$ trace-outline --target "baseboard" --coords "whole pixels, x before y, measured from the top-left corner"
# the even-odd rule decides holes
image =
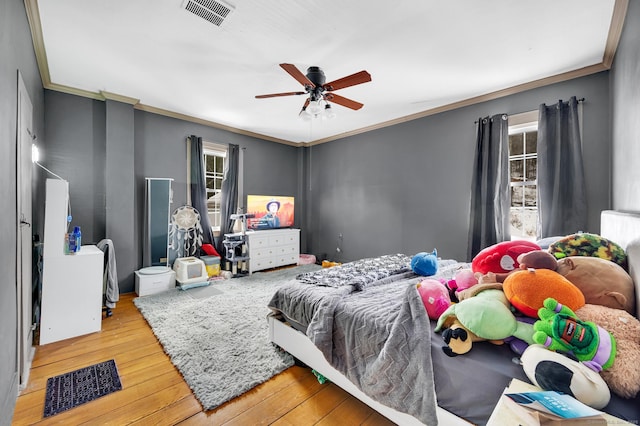
[[[1,393],[6,397],[1,401],[0,409],[0,413],[10,413],[9,416],[0,415],[0,426],[7,426],[11,425],[16,402],[18,394],[18,374],[14,373],[8,389]]]

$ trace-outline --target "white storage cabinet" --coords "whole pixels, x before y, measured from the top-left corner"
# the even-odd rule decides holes
[[[300,229],[275,229],[273,230],[261,230],[246,233],[249,262],[248,272],[252,273],[256,271],[297,263],[299,259],[300,249]]]
[[[64,253],[64,236],[67,231],[68,183],[62,180],[46,179],[46,194],[43,263],[43,278],[40,329],[40,345],[90,333],[100,331],[102,318],[103,272],[103,252],[94,245],[82,245],[79,252],[68,255]]]

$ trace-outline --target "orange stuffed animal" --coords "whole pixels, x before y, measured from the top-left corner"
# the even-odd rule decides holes
[[[562,304],[574,311],[585,305],[585,297],[578,287],[577,287],[557,272],[546,269],[529,269],[514,272],[507,277],[503,284],[503,290],[507,298],[513,306],[525,315],[534,318],[538,318],[538,310],[543,307],[543,303],[546,298],[552,297]]]

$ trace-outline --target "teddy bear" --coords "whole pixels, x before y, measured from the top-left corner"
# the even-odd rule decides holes
[[[640,321],[626,311],[598,305],[586,304],[575,312],[581,319],[595,323],[613,335],[617,345],[617,354],[612,366],[600,373],[602,377],[609,387],[611,391],[624,398],[635,398],[640,391],[640,351]]]

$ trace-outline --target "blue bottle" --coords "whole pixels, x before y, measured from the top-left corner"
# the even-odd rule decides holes
[[[81,247],[81,229],[79,226],[75,226],[73,232],[75,244],[74,247],[74,252],[79,252]]]

